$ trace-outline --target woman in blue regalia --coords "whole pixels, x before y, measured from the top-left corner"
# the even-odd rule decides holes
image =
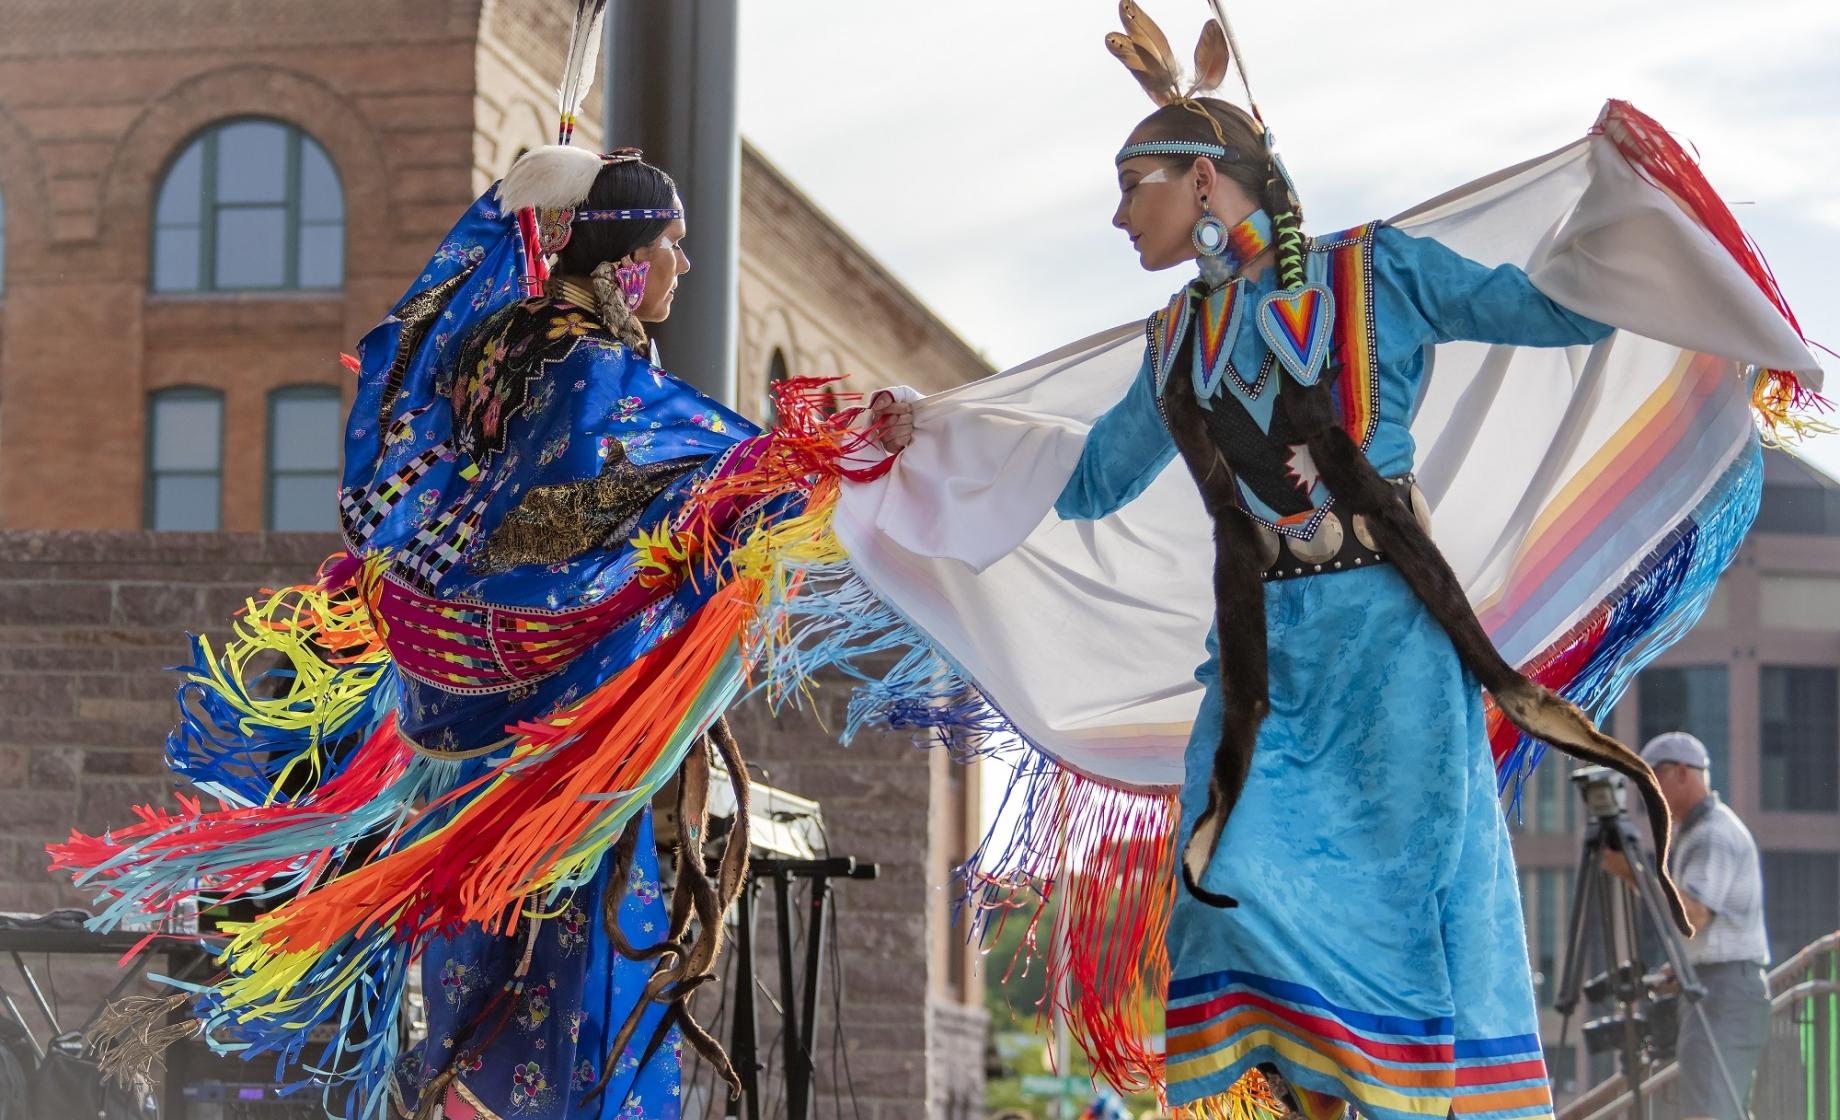
[[[284,1077],[316,1086],[330,1116],[664,1120],[680,1115],[683,1054],[695,1049],[738,1091],[727,1057],[689,1014],[688,997],[713,978],[724,913],[744,882],[745,796],[717,875],[705,876],[701,843],[712,755],[744,786],[746,769],[720,715],[740,695],[749,628],[772,589],[742,571],[741,548],[770,552],[773,527],[798,521],[819,478],[852,475],[842,461],[863,439],[790,388],[780,395],[781,431],[771,436],[658,367],[645,328],[668,317],[688,260],[684,206],[670,177],[629,148],[604,155],[567,146],[575,109],[592,75],[600,2],[582,0],[563,88],[563,143],[530,151],[460,219],[403,297],[347,363],[358,373],[339,498],[346,555],[329,562],[318,581],[255,600],[221,652],[199,638],[167,763],[221,807],[182,797],[177,811],[147,808],[138,823],[52,847],[54,860],[108,903],[97,924],[168,913],[198,897],[265,899],[273,908],[233,931],[220,974],[165,1001],[117,1009],[101,1036],[112,1069],[145,1071],[168,1039],[155,1027],[186,1002],[219,1051],[276,1061]],[[676,777],[680,856],[667,906],[649,804]],[[422,970],[428,1036],[402,1053],[398,1028],[412,967]]]
[[[758,432],[752,424],[653,365],[644,327],[669,316],[678,278],[689,268],[681,203],[667,174],[629,153],[600,161],[541,297],[513,303],[485,319],[460,343],[452,370],[441,369],[428,402],[453,409],[456,458],[442,466],[461,491],[496,495],[480,520],[480,543],[440,580],[438,596],[555,611],[594,603],[632,580],[636,553],[619,545],[678,503],[713,457]],[[441,1100],[447,1117],[677,1117],[682,1036],[661,1002],[642,1007],[654,962],[622,955],[603,919],[613,918],[630,947],[655,945],[669,925],[648,809],[641,809],[629,858],[608,857],[581,887],[506,934],[475,929],[430,942],[422,965],[429,1038],[404,1059],[395,1083],[404,1115],[426,1112],[430,1093]],[[623,627],[542,683],[488,692],[449,689],[433,674],[404,674],[401,734],[438,757],[475,758],[480,771],[501,763],[508,727],[566,705],[668,636],[701,604],[698,590],[689,587],[643,605]],[[546,161],[585,164],[580,158],[548,150],[512,172],[497,204],[513,213],[534,201],[517,193]],[[408,461],[429,437],[417,431],[392,448],[386,461]],[[634,1025],[616,1054],[610,1048],[630,1018]],[[422,481],[422,495],[445,488],[433,478]]]

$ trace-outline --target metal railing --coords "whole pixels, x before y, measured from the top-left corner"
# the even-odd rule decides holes
[[[1769,972],[1772,1011],[1769,1043],[1759,1064],[1750,1102],[1754,1120],[1840,1120],[1840,931],[1824,936]],[[1559,1113],[1559,1120],[1625,1120],[1632,1115],[1633,1098],[1622,1074],[1616,1074],[1566,1105]],[[1677,1066],[1671,1062],[1654,1069],[1641,1088],[1649,1120],[1680,1120],[1683,1115],[1677,1096]]]

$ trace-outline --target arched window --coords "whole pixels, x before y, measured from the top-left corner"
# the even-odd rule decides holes
[[[270,531],[332,531],[338,529],[336,513],[344,416],[339,390],[333,386],[299,385],[274,390],[268,396],[268,454],[266,526]]]
[[[145,525],[154,530],[214,531],[220,527],[222,466],[223,393],[207,388],[188,386],[158,390],[148,397],[147,432],[147,471],[145,489]]]
[[[785,354],[781,348],[775,347],[771,355],[768,372],[768,380],[763,411],[768,429],[774,427],[777,421],[776,392],[779,385],[789,379],[790,373]]]
[[[246,119],[217,124],[193,140],[169,166],[156,198],[150,287],[157,292],[181,292],[337,289],[342,286],[344,259],[344,210],[342,189],[336,169],[320,145],[296,127],[274,121]]]

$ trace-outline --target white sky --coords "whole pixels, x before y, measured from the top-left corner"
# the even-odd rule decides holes
[[[1539,0],[1408,0],[1287,4],[1242,0],[1231,9],[1261,105],[1298,184],[1310,229],[1329,230],[1388,215],[1487,172],[1558,147],[1582,135],[1608,97],[1627,98],[1699,150],[1706,171],[1761,246],[1810,337],[1840,350],[1840,9],[1835,0]],[[1141,273],[1122,235],[1107,224],[1117,198],[1111,155],[1150,105],[1101,41],[1117,25],[1115,0],[760,0],[742,5],[741,124],[744,135],[998,368],[1154,310],[1184,278]],[[1184,56],[1207,9],[1201,0],[1145,0]],[[1815,460],[1840,471],[1840,435],[1810,447]],[[1840,401],[1840,360],[1824,355],[1833,398]]]

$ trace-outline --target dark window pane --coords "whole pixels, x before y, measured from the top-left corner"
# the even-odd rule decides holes
[[[300,288],[338,288],[342,286],[343,268],[344,229],[342,224],[303,224],[299,234],[298,281]]]
[[[1832,812],[1840,810],[1840,670],[1818,667],[1763,666],[1761,676],[1761,760],[1762,807],[1766,810]]]
[[[272,489],[273,501],[269,527],[276,531],[333,531],[337,529],[337,492],[338,478],[334,471],[285,475],[276,478]]]
[[[203,140],[193,143],[169,169],[160,191],[156,212],[156,223],[160,225],[198,225],[201,221],[202,190]]]
[[[1754,531],[1804,535],[1840,535],[1840,492],[1817,486],[1797,485],[1767,485],[1763,488],[1761,506],[1754,527]]]
[[[336,390],[329,389],[324,393],[285,392],[276,396],[271,416],[271,465],[276,471],[336,470],[340,461],[342,420],[340,399]]]
[[[280,203],[286,199],[288,128],[275,123],[249,121],[225,126],[217,132],[217,158],[216,197],[219,203],[233,202]]]
[[[1639,677],[1639,737],[1642,743],[1670,731],[1685,731],[1699,738],[1707,748],[1711,763],[1709,779],[1714,789],[1729,791],[1729,672],[1726,666],[1649,667]]]
[[[285,282],[286,211],[280,207],[223,209],[218,214],[215,271],[216,288],[223,289],[282,287]]]
[[[342,221],[344,214],[342,190],[336,170],[327,156],[317,143],[303,136],[301,144],[301,169],[299,190],[301,218],[307,222]]]
[[[161,395],[154,398],[151,422],[151,445],[150,465],[156,473],[172,471],[216,471],[220,466],[222,401],[215,396]]]
[[[151,528],[158,530],[187,531],[213,531],[218,528],[219,480],[216,475],[176,475],[159,477],[154,480],[152,520]]]
[[[1780,963],[1814,940],[1840,927],[1840,855],[1831,853],[1787,852],[1765,852],[1762,857],[1767,930],[1770,938],[1772,960]]]
[[[200,286],[199,268],[200,232],[194,228],[159,229],[155,234],[154,250],[153,287],[155,291],[170,292],[197,291]]]

